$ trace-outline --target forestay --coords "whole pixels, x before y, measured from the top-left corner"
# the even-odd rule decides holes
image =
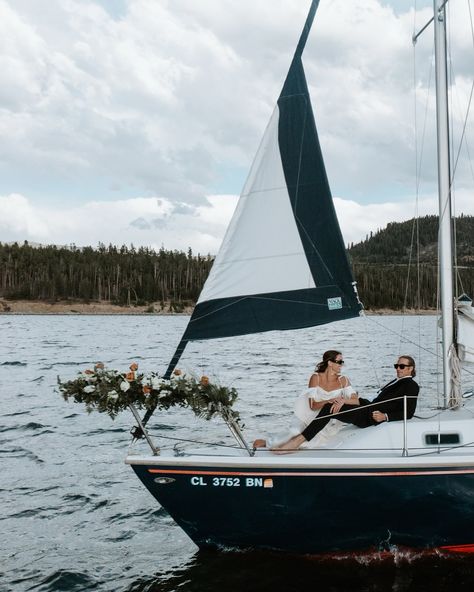
[[[171,373],[188,341],[223,337],[275,330],[297,329],[357,316],[361,310],[334,207],[320,147],[302,62],[302,55],[318,3],[314,0],[281,93],[263,138],[224,240],[177,351],[167,371],[167,377]]]

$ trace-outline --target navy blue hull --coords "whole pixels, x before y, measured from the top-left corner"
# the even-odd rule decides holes
[[[301,553],[347,552],[377,548],[386,548],[390,545],[424,549],[469,545],[474,539],[474,471],[469,468],[401,471],[387,470],[325,470],[279,469],[228,470],[206,467],[192,468],[133,465],[135,472],[156,499],[199,547],[220,547],[273,549]]]

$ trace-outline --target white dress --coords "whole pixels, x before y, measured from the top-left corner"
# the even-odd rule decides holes
[[[314,410],[310,409],[310,398],[317,402],[329,400],[340,396],[346,399],[350,399],[351,395],[356,393],[351,384],[328,392],[319,386],[307,388],[304,392],[300,394],[296,401],[293,409],[294,413],[291,423],[287,431],[271,435],[267,439],[267,446],[271,448],[279,446],[287,441],[291,438],[299,434],[318,416],[320,409]],[[316,448],[325,445],[330,438],[336,434],[346,424],[336,419],[331,419],[329,423],[310,441],[303,443],[299,448]]]

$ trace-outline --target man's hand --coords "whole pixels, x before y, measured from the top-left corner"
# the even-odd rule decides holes
[[[380,423],[386,421],[387,421],[387,419],[386,414],[379,411],[375,411],[372,413],[372,417],[375,422]]]

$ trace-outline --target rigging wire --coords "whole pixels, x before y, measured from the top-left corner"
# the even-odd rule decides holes
[[[451,195],[453,207],[452,216],[452,220],[454,236],[454,257],[455,297],[459,298],[460,291],[464,293],[464,288],[459,268],[457,242],[457,224],[455,190],[455,178],[463,145],[465,145],[466,150],[471,173],[474,177],[471,158],[466,133],[474,91],[474,79],[471,86],[467,107],[463,120],[462,129],[457,148],[456,154],[451,163],[450,185],[449,190]],[[452,57],[450,52],[450,65],[449,72],[450,76],[451,100],[453,107],[451,110],[451,133],[450,137],[451,153],[452,157],[454,154],[454,103],[456,98],[458,103],[457,106],[460,113],[459,96],[455,93],[456,87],[456,78],[454,70]],[[449,357],[450,363],[452,370],[452,377],[454,382],[457,386],[457,392],[460,393],[461,387],[461,369],[460,362],[457,356],[457,351],[454,347],[451,355]],[[474,48],[474,28],[470,0],[467,2],[469,13],[471,36]],[[452,29],[450,25],[451,19],[449,17],[449,36],[451,40]],[[459,405],[460,401],[455,401]]]
[[[413,15],[413,51],[412,55],[413,73],[414,127],[415,159],[415,214],[413,222],[405,291],[404,304],[404,312],[407,306],[410,274],[412,265],[414,246],[416,242],[416,272],[417,276],[416,283],[416,305],[419,311],[421,308],[421,275],[420,252],[419,215],[419,203],[420,187],[422,175],[421,174],[423,162],[430,96],[432,87],[432,81],[434,57],[434,43],[432,46],[430,63],[424,108],[424,113],[420,144],[418,140],[419,135],[418,112],[417,106],[418,102],[417,83],[417,64],[416,59],[417,55],[416,48],[417,48],[416,25],[417,6],[415,0],[415,7]],[[421,316],[418,321],[418,360],[422,361],[421,332]],[[404,321],[405,317],[402,318],[402,332],[404,332]],[[438,385],[437,391],[438,405],[440,393]],[[402,338],[400,336],[400,347]]]
[[[421,346],[421,344],[407,338],[404,339],[408,342],[418,347],[425,352],[431,354],[429,355],[435,356],[438,361],[441,359],[442,355],[426,347]],[[377,321],[371,316],[366,315],[366,318],[386,331],[391,333],[400,338],[400,333],[381,323]],[[474,372],[464,367],[463,371],[474,376]],[[439,374],[439,368],[437,365],[437,374]]]
[[[245,450],[244,447],[233,444],[227,444],[212,442],[206,442],[197,440],[175,437],[177,436],[165,436],[160,433],[152,434],[148,432],[151,435],[156,438],[165,439],[182,442],[202,445],[209,446],[221,447],[233,449],[241,449]]]
[[[468,141],[466,136],[466,132],[474,91],[474,80],[472,81],[471,88],[461,134],[455,158],[452,165],[452,173],[450,183],[450,189],[452,189],[454,194],[454,187],[455,177],[463,145],[464,143],[466,150],[471,173],[474,179],[474,173],[471,160]],[[457,256],[456,239],[457,241],[456,228],[456,218],[455,214],[453,220],[454,228],[455,250],[455,259],[456,297],[458,297],[460,293],[464,292],[463,282],[460,274]],[[473,18],[469,0],[468,1],[469,15],[470,19],[471,35],[474,44],[474,33]],[[451,81],[455,80],[451,61],[451,66],[450,70],[451,76]],[[452,87],[454,90],[454,85],[452,82]],[[453,103],[454,101],[454,91],[453,93]]]
[[[408,263],[402,312],[401,326],[398,351],[402,352],[402,336],[404,332],[404,323],[407,306],[409,285],[411,266],[413,251],[414,233],[415,225],[418,215],[418,193],[416,190],[415,197],[415,210],[413,222],[409,252],[409,259]],[[414,40],[416,32],[416,0],[415,2],[415,9],[413,15],[413,32],[412,36],[413,44],[413,60],[414,102],[415,144],[415,183],[417,174],[418,164],[417,160],[418,158],[417,135],[416,131],[417,127],[416,89],[416,73],[415,50],[416,44]]]
[[[452,183],[456,172],[463,143],[465,143],[469,155],[469,151],[468,144],[466,136],[466,130],[469,117],[472,100],[474,92],[474,80],[472,81],[471,88],[465,117],[464,119],[462,131],[455,160],[453,164]],[[473,17],[469,0],[468,1],[468,5],[470,18],[471,34],[474,48],[474,28]],[[474,172],[472,166],[472,162],[469,156],[469,160],[471,171],[474,178]],[[451,61],[451,69],[452,67],[452,59]]]
[[[368,362],[370,365],[379,389],[381,388],[382,384],[381,380],[377,371],[377,366],[374,362],[378,356],[373,354],[374,341],[368,327],[368,316],[363,308],[360,315],[364,321],[365,338],[364,342],[369,344],[369,358]]]
[[[454,152],[454,98],[455,82],[456,78],[454,73],[452,56],[451,52],[452,42],[451,14],[450,13],[451,5],[448,4],[447,33],[449,41],[447,47],[449,53],[448,86],[451,90],[451,108],[449,112],[450,121],[449,132],[450,179],[449,184],[449,191],[451,207],[451,215],[453,234],[453,249],[454,281],[454,298],[457,298],[459,294],[457,277],[458,279],[457,236],[456,205],[455,192],[455,168],[453,156]],[[459,156],[462,145],[462,137],[459,145],[458,154]]]

